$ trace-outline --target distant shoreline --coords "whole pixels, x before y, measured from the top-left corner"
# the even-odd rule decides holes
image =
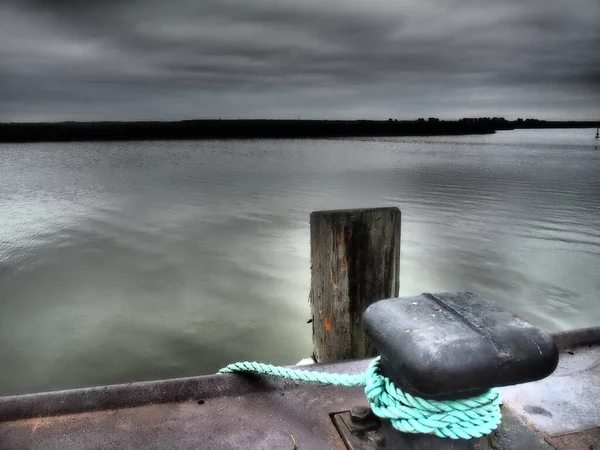
[[[48,123],[0,123],[0,143],[63,142],[94,141],[192,140],[225,139],[306,139],[364,137],[450,136],[465,135],[492,134],[500,130],[568,128],[595,128],[600,126],[600,121],[543,121],[532,119],[510,121],[500,118],[472,118],[450,121],[429,118],[410,121],[388,120],[382,121],[360,120],[352,121],[330,120],[191,120],[172,122],[70,122]]]

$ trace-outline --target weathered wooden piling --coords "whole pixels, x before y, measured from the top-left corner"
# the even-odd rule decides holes
[[[311,243],[311,284],[310,299],[313,322],[313,356],[318,363],[373,356],[376,352],[368,341],[361,326],[362,313],[374,301],[399,296],[399,279],[401,220],[401,211],[397,208],[374,208],[367,209],[324,211],[313,212],[310,217]]]

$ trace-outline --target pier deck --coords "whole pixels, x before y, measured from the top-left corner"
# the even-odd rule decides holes
[[[244,374],[225,374],[93,388],[0,398],[0,450],[132,449],[152,450],[157,449],[348,449],[331,417],[359,405],[369,406],[362,389],[293,382],[273,377]],[[559,366],[550,377],[536,382],[502,388],[503,420],[499,429],[473,446],[471,441],[452,441],[412,434],[406,448],[553,449],[600,449],[600,356],[599,329],[562,333],[558,341],[562,350]],[[302,369],[347,373],[361,372],[367,368],[370,358],[335,363],[306,366]],[[364,448],[398,448],[393,445],[398,433],[383,426],[378,434],[389,437]],[[426,447],[415,445],[414,436],[420,437]]]

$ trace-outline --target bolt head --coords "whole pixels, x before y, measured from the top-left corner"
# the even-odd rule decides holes
[[[363,422],[369,418],[371,412],[370,409],[363,406],[356,406],[352,408],[350,412],[351,416],[351,420],[354,422]]]

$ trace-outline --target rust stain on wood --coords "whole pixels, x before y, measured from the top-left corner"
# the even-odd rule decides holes
[[[323,321],[324,327],[326,332],[330,332],[332,327],[332,324],[330,319],[329,316],[325,315]]]

